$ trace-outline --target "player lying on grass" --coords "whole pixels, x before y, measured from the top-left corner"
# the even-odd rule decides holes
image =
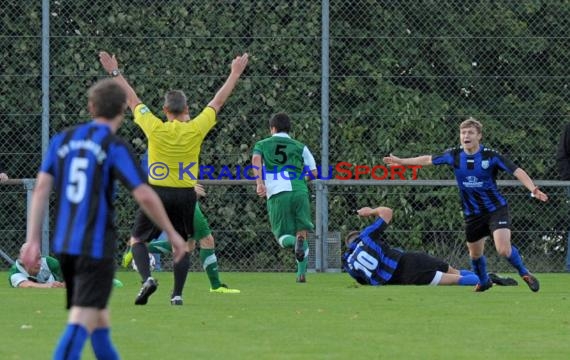
[[[59,261],[53,257],[47,256],[41,256],[38,251],[35,263],[31,266],[25,266],[18,257],[17,261],[9,268],[8,278],[10,285],[15,288],[64,288],[65,284],[63,278]],[[116,287],[121,287],[124,285],[118,279],[114,279],[112,284]],[[26,245],[24,244],[20,250],[20,255]]]
[[[479,281],[478,276],[467,270],[457,270],[442,260],[420,252],[405,252],[391,247],[384,241],[383,233],[392,219],[393,213],[392,209],[385,207],[370,208],[365,206],[357,211],[359,216],[366,217],[377,216],[376,221],[360,232],[356,231],[349,233],[345,240],[347,251],[342,255],[343,269],[361,285],[476,285]],[[501,285],[518,285],[514,279],[502,278],[492,273],[491,277]]]

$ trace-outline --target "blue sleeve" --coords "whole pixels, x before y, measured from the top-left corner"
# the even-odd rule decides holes
[[[496,165],[501,169],[506,172],[510,174],[513,174],[518,168],[519,167],[515,164],[509,159],[500,154],[496,153],[495,157],[494,157]]]
[[[44,158],[40,167],[40,172],[48,173],[55,177],[55,168],[57,161],[57,150],[62,139],[62,134],[57,134],[59,135],[54,136],[50,142],[49,146]]]
[[[382,241],[382,234],[386,229],[388,225],[383,218],[379,217],[376,221],[364,229],[360,234],[361,239],[369,238],[375,241]]]
[[[118,141],[109,146],[109,154],[111,161],[112,170],[116,178],[130,191],[145,183],[144,177],[140,167],[134,156],[126,144],[122,141]]]
[[[453,155],[452,157],[451,151],[448,150],[441,154],[432,155],[432,164],[435,165],[448,165],[452,166],[454,162]]]

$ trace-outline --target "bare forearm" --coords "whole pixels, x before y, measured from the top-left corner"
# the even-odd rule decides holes
[[[519,168],[514,172],[514,176],[532,193],[535,190],[536,186],[532,180],[524,170],[520,168]]]
[[[418,166],[432,165],[432,155],[426,155],[410,158],[401,158],[391,154],[383,158],[384,163],[388,165],[405,165],[409,166],[420,165]]]
[[[315,170],[311,170],[312,178],[311,176],[307,176],[306,179],[308,181],[312,181],[314,179],[318,179],[319,173],[318,175],[318,171],[316,168]]]
[[[515,177],[530,191],[532,196],[537,199],[544,202],[548,201],[548,195],[541,190],[538,186],[536,186],[532,180],[525,171],[519,168],[514,172]]]
[[[28,222],[27,241],[30,242],[34,241],[39,242],[41,238],[41,231],[45,210],[51,190],[52,183],[50,175],[42,174],[37,176],[36,187],[33,191],[31,208],[29,213]]]
[[[44,210],[43,199],[48,198],[34,192],[32,199],[32,204],[28,220],[28,230],[27,241],[38,241],[41,237],[41,228],[44,215]]]
[[[127,104],[133,113],[135,108],[141,101],[131,85],[128,82],[125,77],[121,74],[120,74],[114,78],[115,80],[127,94]]]
[[[48,284],[44,283],[37,283],[30,281],[22,281],[22,282],[18,284],[18,288],[48,288],[52,287]]]
[[[262,161],[261,156],[255,154],[252,158],[253,171],[255,179],[257,184],[263,184],[262,171]]]
[[[217,92],[212,100],[208,105],[209,106],[214,108],[218,112],[222,107],[225,103],[233,91],[238,81],[241,74],[237,74],[232,72],[226,80],[222,86]]]
[[[120,72],[119,67],[118,61],[115,56],[116,55],[111,55],[105,51],[101,51],[99,54],[99,59],[101,64],[105,70],[108,74],[114,76],[115,81],[118,83],[127,94],[127,104],[133,112],[136,106],[141,102],[137,95],[132,87]]]
[[[401,158],[400,164],[403,165],[419,165],[424,166],[433,164],[432,163],[432,156],[430,155],[422,155],[424,156],[420,156],[411,158]]]

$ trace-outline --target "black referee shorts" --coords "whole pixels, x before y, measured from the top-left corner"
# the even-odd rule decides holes
[[[445,262],[439,259],[424,253],[416,252],[405,252],[400,259],[397,267],[392,277],[388,282],[388,284],[395,285],[427,285],[431,283],[437,271],[440,271],[444,273],[448,271],[449,265]]]
[[[115,270],[115,260],[112,258],[97,259],[86,256],[80,256],[64,254],[57,255],[59,260],[66,288],[66,308],[69,309],[73,306],[97,308],[101,310],[107,308],[113,285],[113,281]]]
[[[160,198],[165,208],[166,212],[176,231],[186,240],[194,234],[193,224],[196,201],[197,197],[194,188],[179,188],[152,186]],[[149,242],[159,237],[162,230],[152,222],[139,207],[135,220],[132,232],[132,236],[143,241]]]

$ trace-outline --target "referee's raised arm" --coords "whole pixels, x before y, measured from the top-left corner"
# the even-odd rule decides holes
[[[231,70],[230,74],[223,85],[217,92],[214,97],[209,103],[208,106],[211,107],[218,113],[232,92],[236,85],[238,80],[245,69],[247,65],[249,56],[246,52],[244,54],[233,59],[231,66]]]
[[[138,97],[135,91],[122,74],[119,69],[118,62],[115,55],[111,55],[104,51],[99,52],[99,59],[101,64],[107,73],[112,76],[121,87],[127,94],[127,104],[134,114],[135,107],[142,102]]]

